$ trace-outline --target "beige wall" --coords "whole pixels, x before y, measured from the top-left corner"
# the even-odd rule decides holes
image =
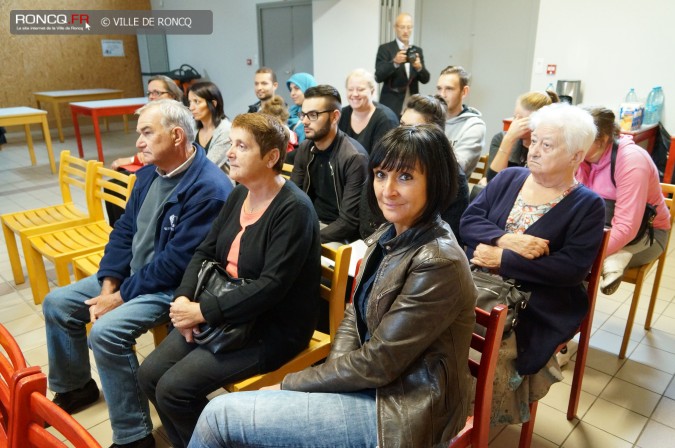
[[[671,134],[675,134],[675,83],[673,53],[675,38],[675,28],[673,24],[675,13],[672,0],[643,0],[636,2],[629,0],[569,0],[564,2],[556,1],[542,1],[540,7],[534,59],[540,59],[546,64],[557,64],[557,72],[555,76],[538,73],[534,65],[531,72],[531,89],[543,89],[550,81],[555,85],[558,80],[581,80],[584,104],[605,106],[617,112],[629,89],[634,87],[640,101],[644,101],[652,87],[658,85],[662,86],[665,94],[665,102],[661,122]]]

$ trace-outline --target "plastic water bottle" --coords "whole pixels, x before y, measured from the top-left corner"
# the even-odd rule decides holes
[[[657,86],[652,89],[647,98],[645,109],[645,118],[643,122],[644,125],[648,125],[655,124],[659,123],[663,106],[664,100],[664,94],[661,86]]]
[[[633,103],[638,102],[638,98],[634,88],[630,88],[630,89],[625,98],[625,102],[628,103]]]

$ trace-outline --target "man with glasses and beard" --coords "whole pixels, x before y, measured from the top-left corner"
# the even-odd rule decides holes
[[[341,112],[341,98],[337,89],[328,85],[319,85],[307,89],[299,116],[305,128],[306,140],[301,143],[296,152],[291,180],[305,191],[312,201],[322,226],[321,233],[321,242],[350,242],[359,238],[358,230],[359,222],[359,199],[367,177],[368,156],[364,148],[356,141],[337,128]]]

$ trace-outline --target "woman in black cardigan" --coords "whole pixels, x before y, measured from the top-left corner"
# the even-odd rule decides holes
[[[171,322],[178,331],[172,331],[159,347],[145,360],[139,371],[139,379],[142,389],[154,404],[173,446],[182,447],[187,445],[202,409],[206,406],[208,394],[226,384],[278,368],[306,347],[316,326],[320,280],[320,243],[318,218],[308,197],[291,182],[286,182],[280,174],[288,140],[288,130],[273,117],[257,113],[240,115],[234,120],[230,134],[232,146],[228,153],[231,178],[240,184],[230,195],[207,237],[197,249],[185,273],[170,309]],[[205,322],[212,326],[228,323],[244,323],[252,320],[256,321],[249,343],[239,350],[215,354],[193,342],[193,334],[198,332],[198,324]],[[219,298],[193,302],[198,273],[204,260],[215,260],[221,263],[232,277],[250,279],[247,283]]]

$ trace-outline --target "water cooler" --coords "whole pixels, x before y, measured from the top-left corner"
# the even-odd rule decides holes
[[[574,105],[581,103],[581,89],[580,91],[581,84],[581,80],[558,80],[557,82],[556,91],[561,101]]]

